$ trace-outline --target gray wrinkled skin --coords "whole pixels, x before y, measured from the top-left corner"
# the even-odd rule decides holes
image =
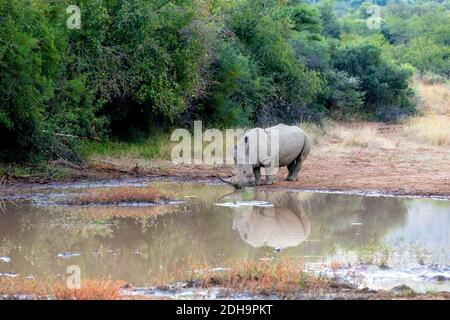
[[[254,185],[271,184],[273,183],[274,168],[287,167],[289,172],[285,180],[290,181],[297,181],[303,162],[310,152],[311,144],[309,137],[297,126],[289,126],[282,124],[277,125],[266,129],[256,128],[249,130],[242,138],[239,142],[234,154],[236,165],[232,177],[220,180],[233,185],[238,188]],[[278,137],[278,152],[271,152],[273,149],[271,142],[277,140],[273,137]],[[262,178],[262,171],[264,171],[266,176],[264,182]]]

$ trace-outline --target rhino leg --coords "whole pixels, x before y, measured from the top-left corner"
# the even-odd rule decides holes
[[[291,181],[298,181],[298,175],[302,167],[303,162],[309,154],[310,152],[311,147],[311,143],[308,137],[306,135],[303,147],[301,152],[298,157],[294,160],[294,164],[292,167],[292,172],[290,168],[289,173],[289,174],[286,180]]]
[[[253,170],[255,177],[255,184],[258,185],[262,185],[261,176],[261,169],[259,167],[255,167]]]
[[[265,168],[266,174],[265,184],[269,185],[273,184],[273,173],[272,168]]]
[[[288,181],[298,181],[298,175],[301,169],[303,161],[303,159],[302,155],[299,155],[293,163],[292,170],[289,170],[289,174],[287,178],[285,179]]]
[[[292,181],[290,180],[289,180],[293,173],[294,168],[296,163],[296,160],[294,160],[294,161],[287,165],[288,171],[288,173],[287,177],[283,180]]]

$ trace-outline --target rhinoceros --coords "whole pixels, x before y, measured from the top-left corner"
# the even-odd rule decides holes
[[[285,180],[290,181],[298,180],[298,174],[306,157],[310,154],[311,142],[306,133],[296,126],[290,126],[284,124],[280,124],[266,129],[256,128],[247,131],[239,141],[234,151],[234,159],[236,163],[232,176],[228,178],[223,178],[219,177],[222,181],[239,188],[252,185],[254,180],[255,185],[268,184],[273,184],[273,179],[274,169],[285,166],[287,166],[289,172]],[[261,170],[263,167],[266,172],[265,184],[261,178]]]

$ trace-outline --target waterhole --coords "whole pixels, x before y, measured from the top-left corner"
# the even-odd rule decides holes
[[[278,259],[282,257],[300,258],[306,271],[338,278],[361,287],[387,290],[400,285],[406,285],[419,292],[434,291],[450,291],[450,201],[415,198],[404,198],[311,192],[297,192],[282,190],[250,189],[235,191],[230,187],[216,184],[173,181],[134,181],[121,183],[61,185],[53,187],[6,189],[2,191],[2,210],[0,214],[0,276],[49,277],[66,277],[67,266],[80,266],[81,277],[123,280],[139,287],[149,286],[157,279],[171,279],[171,275],[192,269],[196,265],[206,265],[216,270],[223,270],[230,259]],[[88,205],[71,205],[66,201],[84,192],[106,187],[111,188],[129,186],[145,188],[149,186],[167,195],[170,201],[155,203],[118,202],[114,206],[95,203]]]

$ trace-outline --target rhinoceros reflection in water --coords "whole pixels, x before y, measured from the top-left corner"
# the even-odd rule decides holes
[[[233,230],[237,230],[243,240],[250,245],[254,247],[268,246],[278,249],[283,249],[289,247],[295,247],[305,240],[309,236],[310,230],[310,222],[307,216],[303,212],[302,205],[296,194],[288,193],[274,199],[267,198],[267,194],[263,194],[264,199],[274,204],[272,207],[264,206],[240,207],[236,213],[233,222]],[[261,193],[258,193],[259,197],[261,197]]]

